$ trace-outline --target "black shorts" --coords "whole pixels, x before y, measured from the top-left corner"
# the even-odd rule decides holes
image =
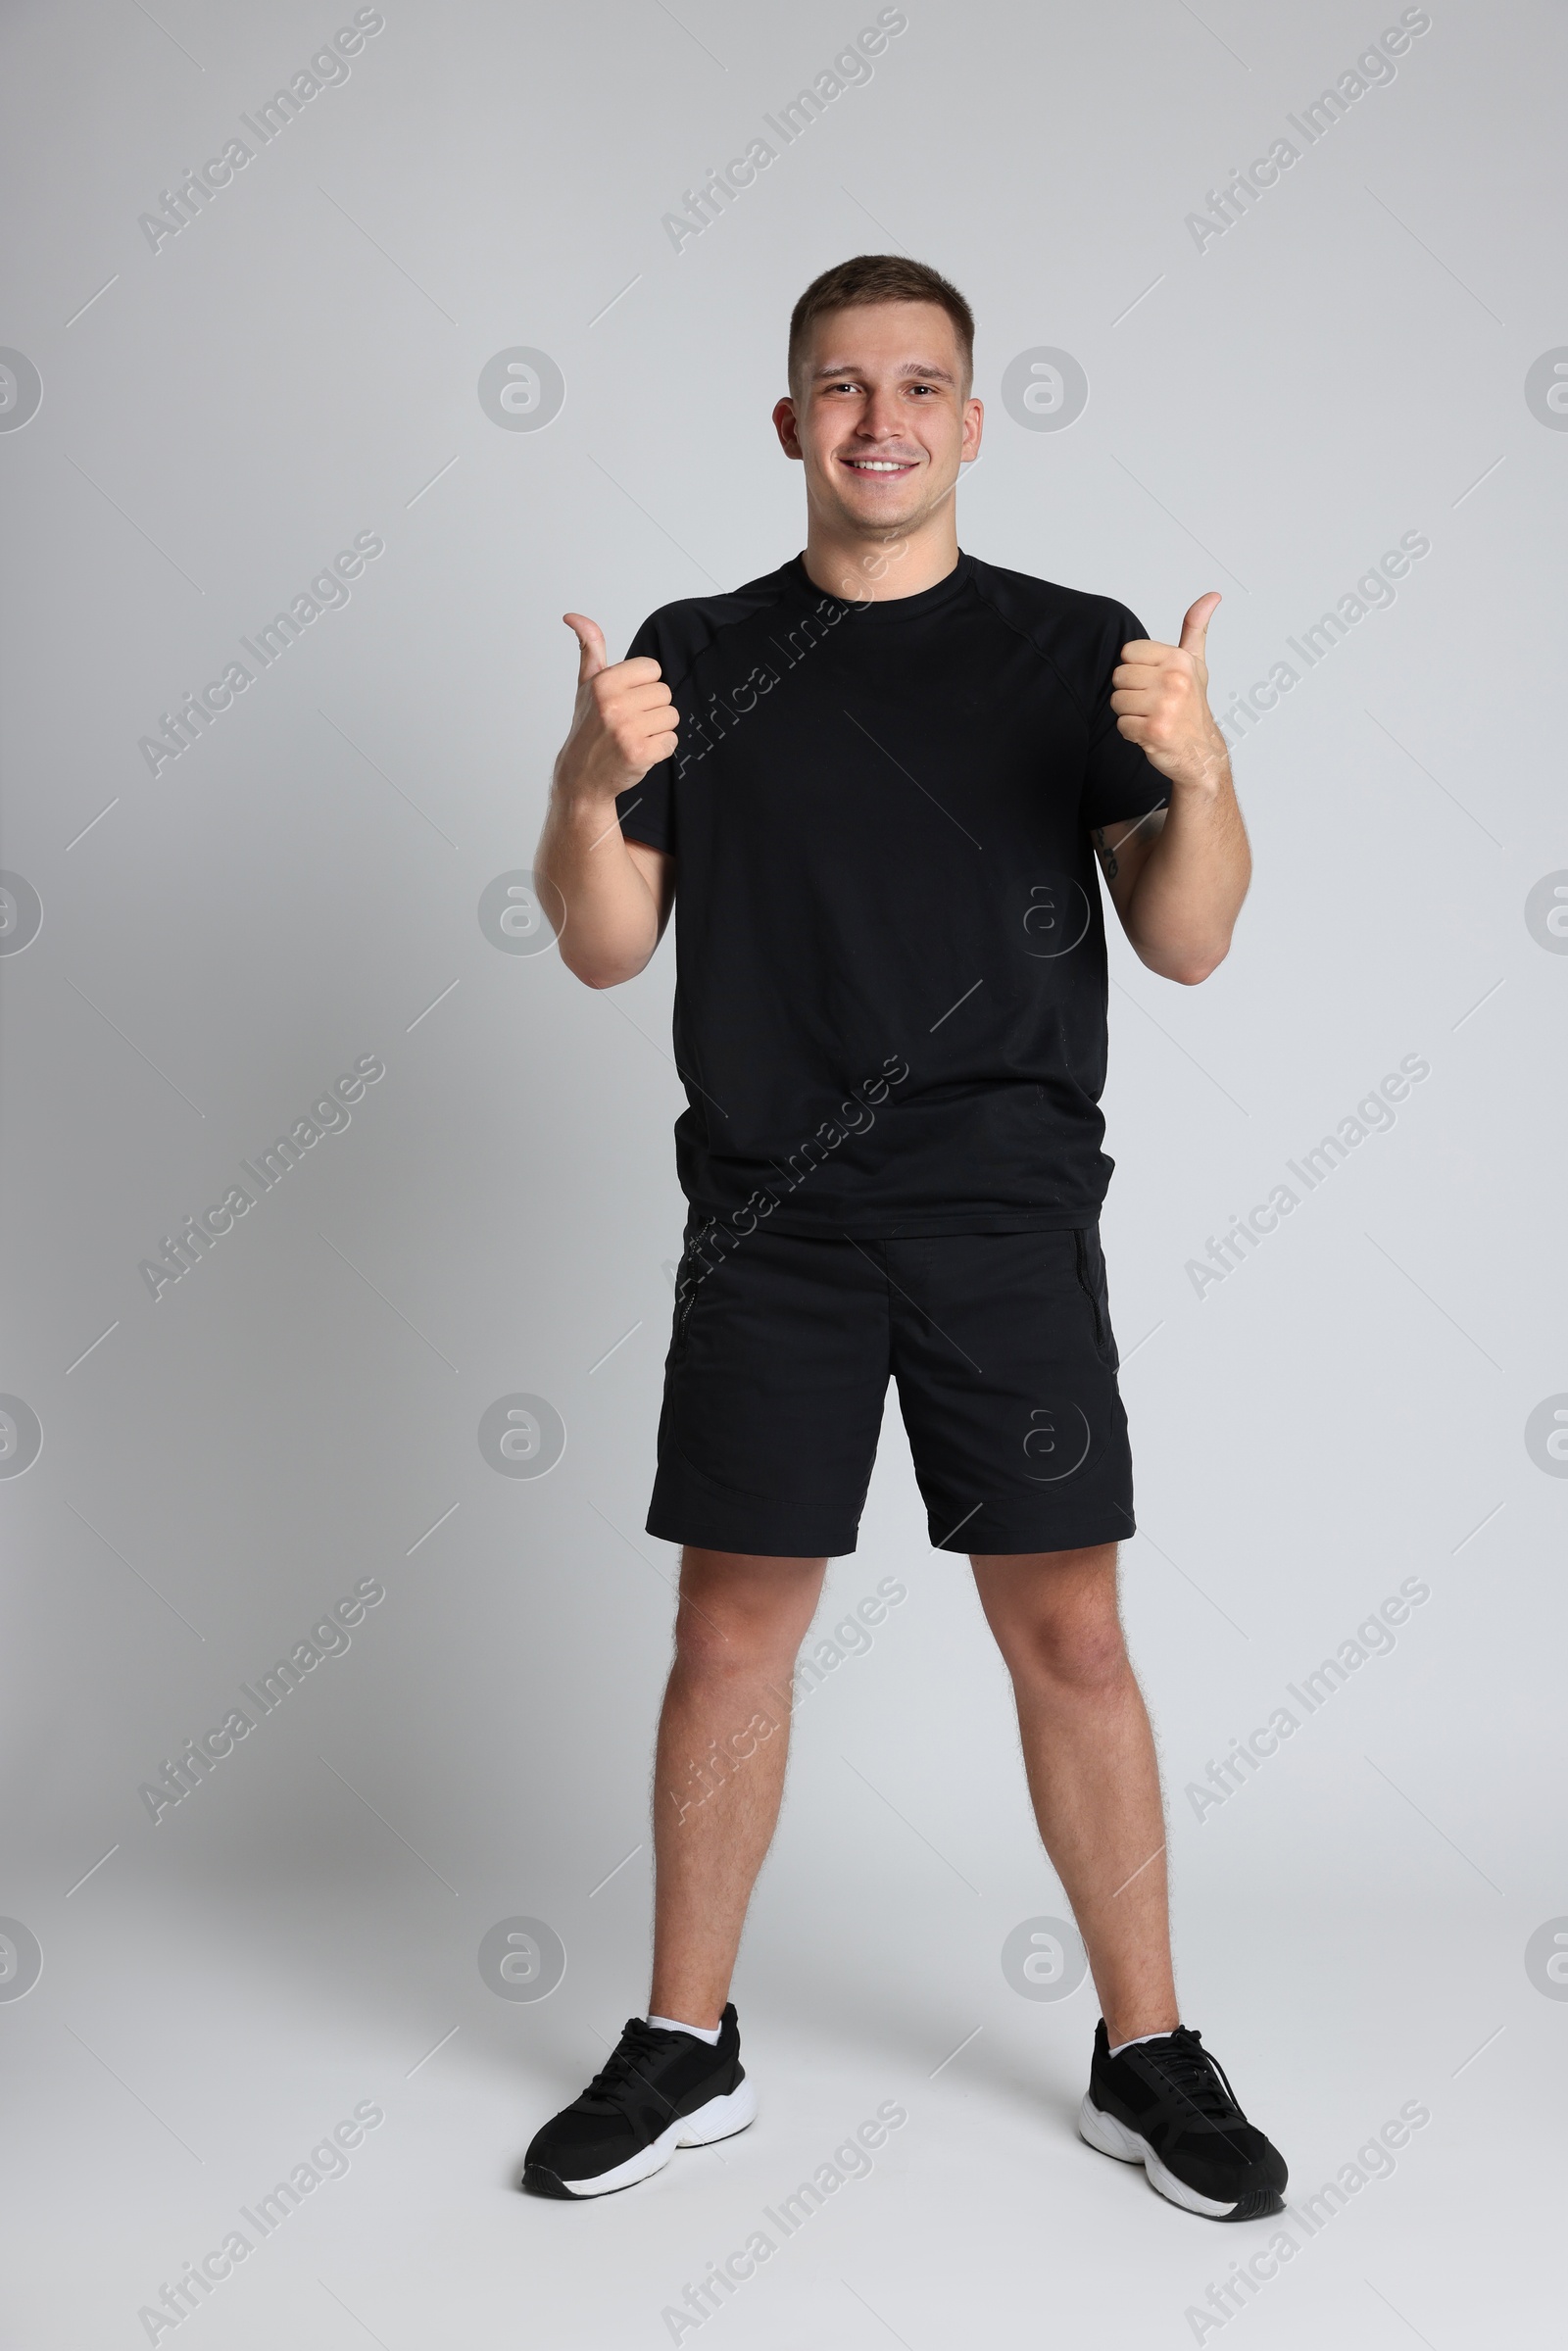
[[[659,1467],[646,1530],[674,1543],[761,1555],[843,1556],[855,1550],[890,1376],[895,1380],[934,1548],[1014,1554],[1098,1544],[1134,1534],[1131,1459],[1099,1228],[903,1239],[807,1238],[759,1227],[725,1252],[694,1249],[692,1222],[681,1260],[659,1435]]]

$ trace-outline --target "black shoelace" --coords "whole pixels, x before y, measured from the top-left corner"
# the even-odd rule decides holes
[[[644,2069],[667,2047],[672,2036],[662,2029],[650,2027],[644,2018],[628,2018],[619,2045],[590,2082],[578,2103],[593,2099],[611,2107],[623,2106],[634,2091],[669,2104],[646,2078]]]
[[[1186,2106],[1204,2120],[1220,2124],[1245,2123],[1246,2118],[1218,2060],[1200,2046],[1200,2033],[1183,2028],[1168,2040],[1144,2045],[1140,2053],[1146,2065],[1156,2071],[1161,2080]]]

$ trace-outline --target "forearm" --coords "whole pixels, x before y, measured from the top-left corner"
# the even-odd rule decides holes
[[[562,960],[585,984],[599,989],[632,978],[645,967],[660,940],[661,910],[654,894],[630,855],[618,823],[614,800],[564,791],[558,782],[554,784],[535,858],[535,880],[544,908],[556,929]]]
[[[1163,977],[1193,985],[1209,975],[1228,952],[1234,924],[1250,881],[1250,852],[1227,763],[1208,782],[1173,782],[1171,800],[1162,828],[1143,862],[1128,905],[1124,927],[1141,960]]]

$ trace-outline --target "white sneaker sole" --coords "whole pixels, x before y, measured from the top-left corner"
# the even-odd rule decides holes
[[[1211,2218],[1226,2218],[1238,2208],[1235,2200],[1227,2202],[1206,2198],[1177,2179],[1141,2135],[1131,2131],[1094,2104],[1091,2093],[1086,2092],[1079,2110],[1078,2127],[1081,2137],[1095,2149],[1122,2162],[1142,2164],[1152,2184],[1169,2200],[1190,2211]]]
[[[745,2077],[733,2092],[713,2098],[688,2116],[674,2122],[645,2148],[606,2173],[580,2180],[563,2180],[562,2184],[571,2196],[590,2197],[632,2185],[664,2167],[678,2148],[706,2145],[738,2133],[754,2121],[759,2107],[751,2077]]]

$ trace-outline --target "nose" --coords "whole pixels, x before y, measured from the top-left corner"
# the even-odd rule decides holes
[[[887,388],[873,388],[857,428],[859,437],[880,442],[903,438],[903,422],[895,392]]]

